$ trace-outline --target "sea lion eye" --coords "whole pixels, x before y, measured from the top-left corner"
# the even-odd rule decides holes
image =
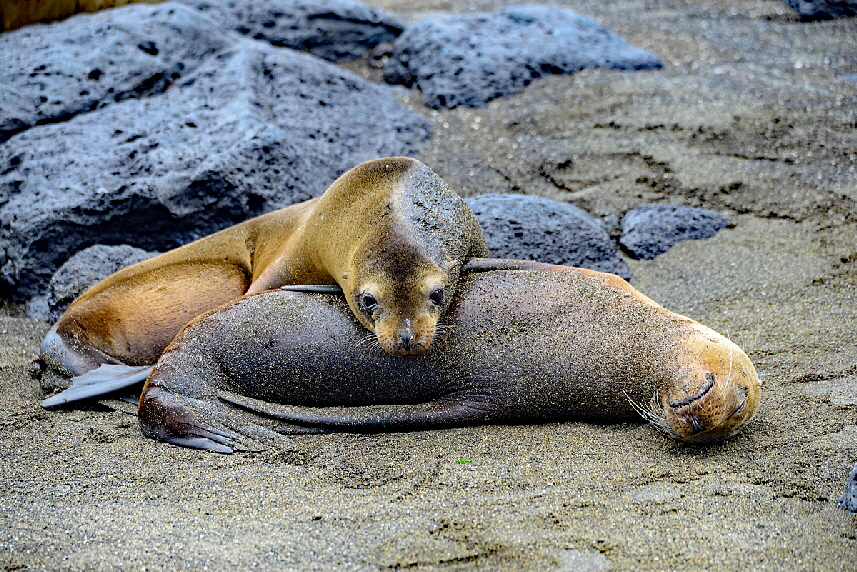
[[[443,303],[445,295],[444,294],[444,290],[441,288],[437,288],[432,291],[429,297],[434,304],[439,306]]]
[[[378,305],[377,301],[373,295],[367,292],[364,292],[361,297],[361,303],[365,310],[370,312],[375,310]]]

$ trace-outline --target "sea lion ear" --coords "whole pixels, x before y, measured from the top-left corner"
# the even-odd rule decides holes
[[[459,273],[463,264],[463,261],[454,258],[452,259],[446,259],[443,264],[442,268],[447,275],[451,275]]]

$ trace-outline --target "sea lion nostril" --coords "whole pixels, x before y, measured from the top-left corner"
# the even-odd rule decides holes
[[[702,432],[705,428],[704,424],[700,420],[696,415],[690,415],[689,419],[692,429],[694,435]]]
[[[695,394],[689,395],[679,400],[670,399],[668,403],[671,408],[678,409],[689,405],[705,396],[714,386],[716,379],[714,374],[710,372],[705,372],[705,382]]]

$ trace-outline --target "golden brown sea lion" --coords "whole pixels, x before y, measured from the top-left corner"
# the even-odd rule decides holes
[[[139,421],[145,434],[172,443],[222,452],[277,444],[280,431],[299,426],[356,431],[417,429],[457,424],[527,422],[579,419],[614,422],[644,418],[679,442],[701,443],[721,440],[745,425],[759,407],[760,387],[754,366],[739,347],[713,330],[659,306],[617,276],[586,270],[521,262],[520,267],[542,267],[542,271],[513,270],[467,274],[444,321],[445,334],[423,355],[408,358],[364,351],[360,344],[365,335],[340,296],[277,291],[243,298],[194,320],[170,344],[149,376],[139,403]]]
[[[236,298],[285,285],[306,284],[339,284],[352,311],[364,326],[375,333],[382,349],[399,356],[423,353],[433,342],[436,322],[451,301],[462,265],[472,257],[486,256],[488,250],[481,230],[469,207],[437,175],[416,159],[388,158],[363,163],[338,178],[321,196],[250,220],[119,271],[86,291],[72,303],[43,341],[40,358],[45,367],[76,377],[104,364],[153,365],[172,338],[192,318]],[[138,382],[145,378],[145,368],[137,369]],[[51,399],[45,406],[58,405],[67,401]]]
[[[152,4],[161,2],[164,0],[1,0],[0,5],[0,23],[2,27],[1,31],[12,30],[27,25],[42,22],[49,22],[62,19],[77,13],[86,12],[94,12],[127,4],[136,3],[147,3]]]

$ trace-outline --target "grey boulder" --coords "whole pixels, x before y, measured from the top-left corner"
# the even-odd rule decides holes
[[[631,275],[628,267],[599,221],[581,209],[569,204],[536,196],[509,194],[484,194],[465,199],[482,227],[489,247],[490,256],[500,258],[526,259],[590,269],[617,274],[629,280]]]
[[[161,93],[171,84],[191,72],[209,56],[234,43],[238,36],[226,31],[211,19],[181,4],[167,3],[155,6],[139,4],[93,14],[83,14],[48,25],[29,26],[0,35],[0,86],[0,143],[17,133],[35,125],[66,120],[77,114],[87,112],[124,99],[145,97]]]
[[[857,16],[857,0],[784,0],[784,2],[798,13],[802,21],[810,21],[840,18],[840,17]]]
[[[360,57],[379,43],[392,41],[401,34],[405,26],[403,22],[389,15],[352,0],[240,0],[179,0],[212,17],[226,27],[259,40],[264,40],[276,46],[305,51],[330,61],[336,61]]]
[[[242,40],[205,62],[192,74],[157,98],[124,101],[59,123],[28,129],[0,146],[0,297],[20,300],[40,293],[58,266],[72,254],[94,244],[128,244],[147,250],[166,250],[255,215],[319,195],[339,175],[356,164],[377,157],[413,154],[430,133],[428,122],[396,101],[390,88],[373,84],[312,56],[250,40]]]
[[[88,288],[119,270],[136,263],[151,258],[159,253],[149,252],[127,245],[117,245],[113,246],[97,244],[75,254],[60,267],[50,280],[47,292],[43,295],[32,298],[28,303],[26,309],[30,317],[53,323],[58,320],[69,304]]]
[[[654,69],[663,65],[655,55],[631,45],[620,36],[594,20],[560,8],[535,5],[522,5],[496,12],[470,15],[452,14],[436,14],[425,17],[411,26],[396,40],[393,55],[384,67],[387,82],[419,87],[428,106],[434,108],[453,108],[459,105],[479,107],[496,98],[520,92],[533,80],[547,74],[564,74],[595,67],[621,70]]]
[[[619,240],[620,244],[632,258],[649,260],[665,252],[678,243],[685,240],[710,238],[723,228],[730,224],[729,218],[717,212],[705,209],[659,204],[648,204],[639,206],[626,213],[621,222],[622,235]]]

